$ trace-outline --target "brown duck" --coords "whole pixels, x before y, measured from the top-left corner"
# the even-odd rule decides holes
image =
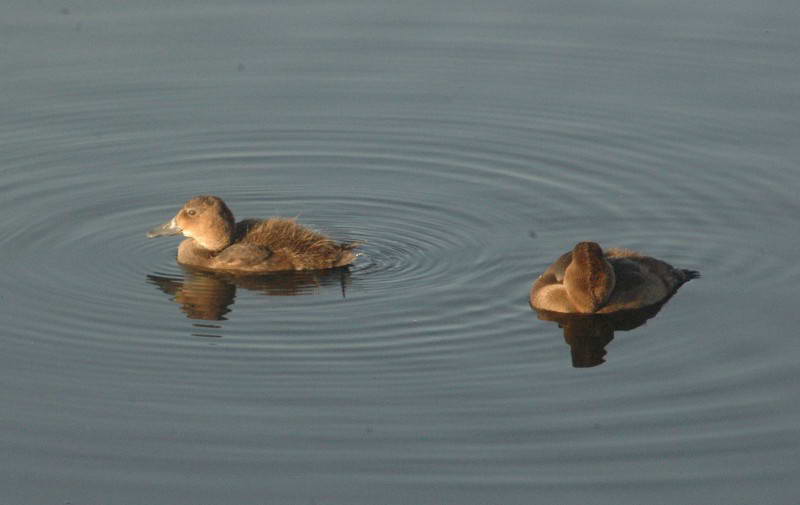
[[[177,259],[179,263],[208,270],[255,274],[276,271],[325,269],[344,266],[352,263],[358,254],[354,250],[358,243],[338,243],[324,235],[301,225],[292,218],[246,219],[236,223],[233,214],[223,200],[215,196],[202,195],[194,197],[186,202],[174,218],[162,225],[151,229],[147,235],[151,238],[159,236],[181,234],[188,238],[179,245]]]
[[[530,304],[536,309],[564,313],[611,313],[624,310],[638,309],[665,302],[686,282],[700,276],[697,271],[674,268],[666,262],[626,249],[609,249],[604,252],[598,244],[593,242],[579,242],[571,251],[564,254],[554,263],[534,282],[530,295]]]

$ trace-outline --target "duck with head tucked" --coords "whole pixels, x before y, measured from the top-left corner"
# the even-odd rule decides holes
[[[298,224],[293,218],[246,219],[236,223],[232,213],[223,200],[215,196],[203,195],[189,199],[171,220],[150,230],[147,235],[151,238],[160,236],[181,234],[188,238],[179,245],[177,260],[182,264],[203,269],[223,271],[233,273],[256,274],[276,271],[325,269],[345,266],[351,264],[357,256],[355,249],[358,243],[339,243],[320,233]]]
[[[648,307],[667,301],[684,283],[700,276],[697,271],[674,268],[666,262],[626,249],[613,248],[605,251],[595,242],[580,242],[570,251],[564,254],[535,281],[530,294],[530,302],[533,308],[552,312],[584,314],[605,314]]]

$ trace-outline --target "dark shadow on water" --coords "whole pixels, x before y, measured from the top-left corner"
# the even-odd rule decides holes
[[[203,271],[182,266],[185,276],[175,276],[155,274],[147,275],[146,281],[171,296],[171,300],[178,304],[188,318],[204,320],[226,320],[225,315],[231,313],[238,289],[244,289],[270,296],[290,296],[314,294],[319,288],[329,286],[340,286],[342,298],[346,297],[346,288],[350,282],[350,273],[347,267],[319,271],[281,272],[257,276],[241,276]]]
[[[579,368],[595,367],[604,363],[607,352],[605,348],[613,339],[615,331],[628,331],[637,328],[656,315],[667,301],[641,309],[622,311],[611,314],[567,314],[534,309],[541,320],[556,322],[563,330],[566,343],[571,347],[572,367]]]

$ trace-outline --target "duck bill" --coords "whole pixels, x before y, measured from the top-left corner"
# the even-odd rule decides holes
[[[147,237],[152,238],[162,236],[176,235],[182,233],[182,229],[177,225],[174,217],[173,219],[159,226],[153,228],[147,232]]]

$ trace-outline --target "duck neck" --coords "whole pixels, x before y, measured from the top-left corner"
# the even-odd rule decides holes
[[[233,241],[233,225],[223,220],[219,220],[211,225],[201,236],[191,236],[199,246],[213,252],[218,252],[228,247]]]

